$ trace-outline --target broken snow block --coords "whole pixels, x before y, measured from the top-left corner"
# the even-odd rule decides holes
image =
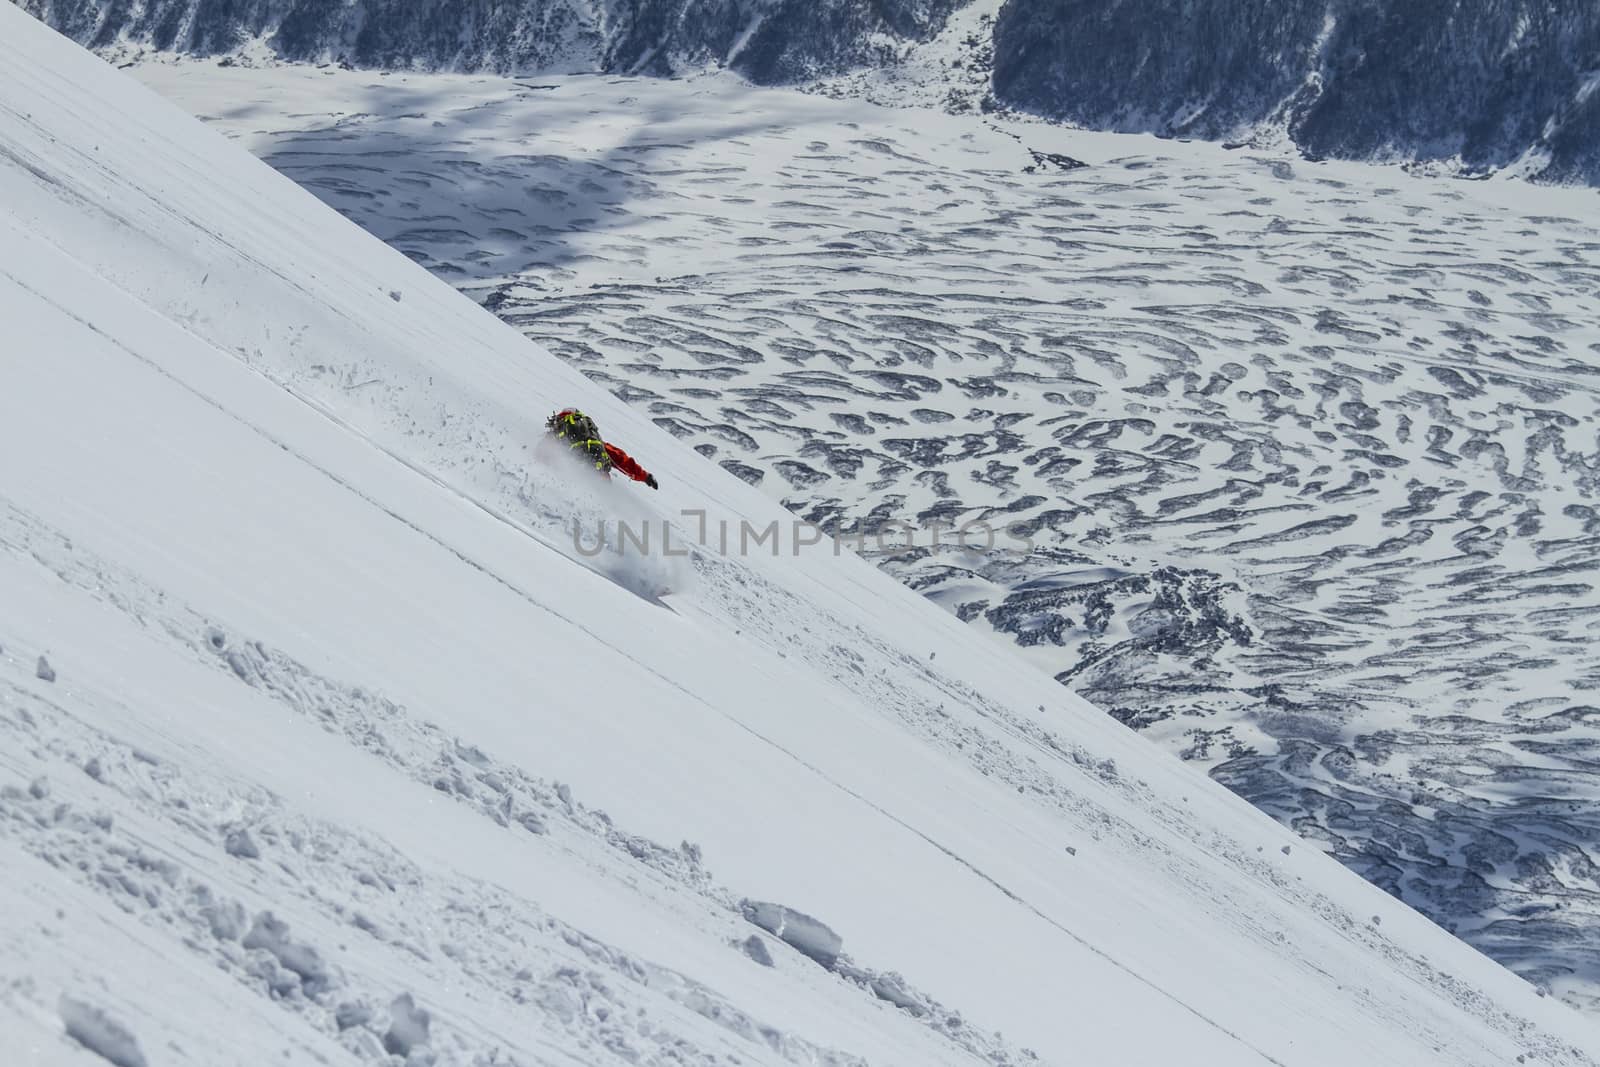
[[[224,848],[228,855],[243,859],[260,859],[260,851],[248,830],[242,827],[237,827],[227,831],[224,841]]]
[[[122,1024],[95,1006],[64,995],[59,998],[58,1011],[67,1035],[84,1048],[96,1054],[116,1067],[147,1067],[147,1062],[134,1035]]]
[[[744,900],[741,904],[741,912],[748,921],[772,934],[801,953],[826,968],[833,968],[842,950],[842,938],[825,924],[809,915],[776,903]]]
[[[391,1054],[410,1058],[414,1052],[427,1048],[430,1040],[430,1014],[416,1004],[410,993],[401,993],[391,1002],[390,1009],[391,1024],[383,1038],[384,1049]]]
[[[241,941],[242,948],[260,949],[269,953],[285,971],[297,976],[305,994],[313,998],[328,989],[331,983],[331,975],[319,953],[311,946],[293,941],[290,937],[288,925],[269,912],[261,912],[256,916],[252,926]]]
[[[928,1014],[929,1008],[918,995],[907,986],[903,977],[894,971],[883,974],[875,975],[868,984],[875,996],[905,1010],[918,1017]]]
[[[341,1032],[356,1027],[364,1026],[371,1021],[373,1013],[368,1005],[360,1001],[347,1001],[339,1003],[335,1012],[335,1022]]]
[[[764,940],[758,934],[750,934],[744,941],[737,943],[743,954],[755,962],[766,967],[774,967],[774,962],[767,948]]]

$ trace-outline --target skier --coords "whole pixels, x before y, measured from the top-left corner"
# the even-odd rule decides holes
[[[548,434],[546,441],[552,444],[556,442],[565,443],[569,451],[582,461],[592,463],[597,471],[608,478],[612,470],[617,470],[652,489],[659,489],[657,479],[622,449],[603,440],[594,420],[577,409],[566,408],[551,414],[546,423]]]

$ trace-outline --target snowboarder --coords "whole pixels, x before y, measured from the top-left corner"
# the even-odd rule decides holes
[[[556,412],[547,419],[548,442],[563,442],[575,457],[594,466],[602,475],[609,477],[611,470],[617,470],[634,480],[643,483],[652,489],[659,489],[657,479],[623,450],[617,446],[604,441],[594,420],[577,409],[567,408]]]

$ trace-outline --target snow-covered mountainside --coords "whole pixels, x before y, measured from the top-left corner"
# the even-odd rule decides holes
[[[8,1064],[510,1063],[1104,1064],[1597,1063],[1593,1026],[1280,829],[1261,815],[849,554],[733,557],[702,548],[664,604],[624,587],[629,561],[585,561],[558,528],[576,498],[610,511],[689,508],[762,529],[786,513],[236,147],[9,7],[0,9],[0,348],[0,1039]],[[658,496],[533,463],[540,415],[559,401],[579,401],[660,475]]]
[[[1589,1004],[1600,989],[1596,776],[1600,537],[1597,508],[1600,237],[1589,222],[1594,196],[1516,186],[1418,183],[1391,172],[1136,140],[1006,127],[747,89],[715,77],[680,84],[587,78],[522,86],[489,80],[149,65],[136,71],[379,236],[467,291],[706,456],[812,519],[886,533],[864,546],[887,570],[1225,783],[1362,873],[1532,980]],[[984,521],[994,531],[992,551],[933,550],[934,527]],[[1061,171],[1063,149],[1094,165]],[[991,547],[975,525],[968,548]]]
[[[851,0],[526,0],[512,3],[464,3],[442,0],[243,0],[20,0],[21,7],[82,43],[99,49],[125,45],[211,56],[263,50],[282,59],[341,62],[362,67],[439,69],[512,73],[599,70],[662,74],[707,64],[728,64],[759,81],[788,82],[894,61],[905,43],[933,38],[963,0],[884,0],[868,5]]]
[[[1285,133],[1311,156],[1454,160],[1478,172],[1516,165],[1549,180],[1600,182],[1600,7],[1589,0],[1481,0],[1423,3],[1404,0],[1233,0],[1197,4],[1186,0],[1140,0],[1132,4],[1064,4],[1056,0],[1007,0],[994,30],[994,91],[1001,100],[1036,113],[1100,128],[1219,139],[1244,138],[1264,128]]]
[[[373,0],[17,0],[21,6],[83,43],[101,49],[151,48],[208,56],[241,52],[369,67],[534,74],[585,71],[669,74],[720,64],[762,84],[797,85],[884,100],[932,103],[952,110],[1010,108],[1091,128],[1227,140],[1288,138],[1312,156],[1438,161],[1477,172],[1507,168],[1557,182],[1600,182],[1600,7],[1588,0],[1475,0],[1471,3],[1417,3],[1410,0],[1142,0],[1113,3],[1063,3],[1058,0],[563,0],[519,0],[509,3]]]
[[[0,9],[0,484],[0,1039],[8,1064],[781,1064],[1596,1064],[1594,1027],[1297,839],[863,562],[824,550],[777,558],[696,552],[664,604],[623,587],[638,560],[584,560],[558,528],[576,499],[608,511],[692,508],[763,529],[786,513],[236,147],[11,8]],[[538,417],[559,401],[579,401],[660,475],[659,495],[532,462]]]

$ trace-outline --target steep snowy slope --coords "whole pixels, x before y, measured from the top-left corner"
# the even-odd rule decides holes
[[[1283,157],[880,109],[749,88],[721,77],[672,84],[588,77],[555,83],[149,64],[136,73],[651,416],[657,424],[806,516],[887,534],[871,555],[897,576],[1233,788],[1525,977],[1583,1004],[1600,994],[1600,780],[1594,773],[1600,657],[1600,482],[1600,328],[1593,297],[1600,272],[1593,192],[1408,180],[1392,169],[1294,163]],[[963,552],[948,527],[967,523],[975,524]],[[1093,165],[1061,171],[1063,150]]]
[[[244,153],[11,8],[0,10],[0,313],[7,325],[0,404],[0,1047],[22,1064],[350,1062],[396,1054],[410,1063],[781,1063],[1472,1064],[1597,1062],[1591,1025],[1276,828],[1246,805],[1013,661],[866,564],[822,550],[791,558],[696,556],[694,584],[663,607],[574,562],[549,522],[582,487],[529,462],[533,420],[558,401],[578,400],[659,470],[662,503],[763,526],[785,513]]]

